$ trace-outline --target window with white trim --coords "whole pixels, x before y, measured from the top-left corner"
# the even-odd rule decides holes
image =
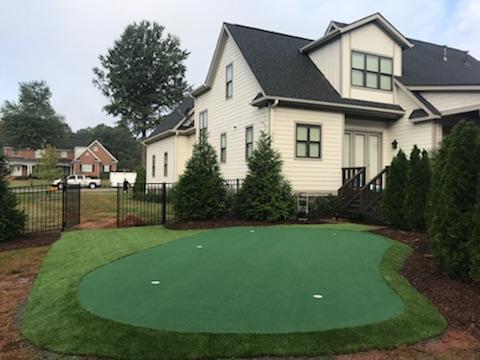
[[[89,172],[93,172],[94,171],[94,167],[93,164],[81,164],[81,172],[85,173]]]
[[[296,158],[321,158],[321,125],[297,124],[296,131]]]
[[[220,136],[220,159],[221,163],[225,163],[226,161],[226,157],[227,141],[227,137],[226,133],[222,133]]]
[[[385,57],[353,51],[351,59],[352,63],[351,82],[352,85],[375,89],[378,89],[392,91],[393,74],[393,62],[392,58]]]
[[[199,134],[201,142],[207,135],[208,121],[208,115],[207,110],[200,112],[199,117]]]
[[[227,99],[232,97],[233,95],[233,65],[232,63],[226,66],[226,97]]]
[[[110,172],[110,165],[103,165],[103,172]]]
[[[155,175],[156,171],[156,163],[155,165],[156,160],[156,156],[154,155],[152,155],[152,162],[151,166],[152,176],[154,178],[156,174]]]
[[[168,175],[168,152],[165,152],[164,155],[164,163],[163,172],[164,177],[167,177]]]
[[[245,156],[247,160],[252,154],[253,150],[253,127],[248,127],[246,128],[245,139]]]

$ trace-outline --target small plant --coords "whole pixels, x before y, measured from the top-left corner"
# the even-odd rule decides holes
[[[404,203],[405,195],[405,186],[407,171],[408,161],[403,151],[399,150],[398,154],[393,159],[389,171],[386,189],[383,196],[381,206],[381,213],[386,223],[395,228],[401,228],[403,224],[403,217],[402,204]]]
[[[407,171],[405,189],[405,196],[403,204],[403,211],[402,228],[412,230],[420,231],[425,229],[425,211],[430,179],[430,168],[428,152],[424,151],[421,153],[419,148],[415,145],[412,150],[408,164]]]
[[[240,217],[249,220],[254,220],[271,222],[275,222],[294,219],[296,215],[296,200],[290,185],[281,173],[282,163],[279,153],[272,148],[270,138],[266,134],[262,132],[256,148],[248,160],[248,172],[242,187],[239,191],[237,197],[237,206]]]
[[[15,194],[8,188],[5,178],[9,172],[5,158],[0,153],[0,242],[10,240],[21,234],[24,228],[27,216],[16,208],[17,202]]]
[[[217,155],[214,148],[209,143],[206,135],[203,139],[194,145],[192,156],[187,163],[185,171],[180,177],[178,182],[172,189],[172,202],[176,218],[180,221],[216,220],[225,216],[227,209],[227,191],[220,173]]]
[[[330,194],[326,196],[319,196],[314,198],[310,201],[308,217],[311,219],[334,218],[338,214],[339,210],[339,204],[338,197]]]

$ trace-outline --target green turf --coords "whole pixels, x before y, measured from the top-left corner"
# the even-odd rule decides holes
[[[280,333],[318,331],[377,323],[401,314],[405,308],[402,301],[387,284],[378,270],[384,253],[392,245],[389,240],[371,233],[346,231],[272,227],[254,228],[242,227],[211,231],[138,253],[109,264],[87,275],[81,283],[79,289],[79,302],[94,314],[113,320],[134,325],[176,331],[221,333]],[[314,298],[313,294],[321,294],[323,298]],[[161,282],[152,286],[152,280]]]
[[[275,334],[234,334],[182,333],[134,326],[110,320],[94,315],[79,304],[77,295],[78,287],[83,277],[98,268],[121,258],[155,246],[200,233],[200,231],[173,231],[158,226],[148,227],[68,232],[63,234],[62,239],[54,244],[46,257],[30,294],[22,319],[22,334],[35,345],[54,352],[102,357],[113,359],[208,359],[271,356],[303,356],[326,355],[374,349],[386,349],[407,343],[411,343],[440,334],[447,323],[429,301],[413,288],[398,272],[411,250],[406,246],[393,240],[380,265],[380,272],[387,282],[402,299],[406,310],[400,315],[380,323],[356,327],[305,333]],[[295,228],[304,228],[364,230],[362,226],[344,224],[321,226],[300,226]]]

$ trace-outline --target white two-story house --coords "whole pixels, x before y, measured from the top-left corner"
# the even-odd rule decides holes
[[[248,159],[262,130],[269,133],[274,147],[280,152],[283,162],[283,171],[297,193],[334,194],[339,188],[363,167],[367,182],[381,172],[400,148],[409,153],[414,144],[429,151],[435,149],[454,124],[463,118],[479,122],[480,100],[480,63],[465,51],[407,38],[380,14],[376,13],[349,24],[331,21],[322,37],[313,40],[234,24],[223,24],[205,83],[193,91],[194,104],[186,112],[181,108],[174,111],[179,115],[167,126],[162,125],[147,140],[147,182],[176,181],[183,170],[193,145],[203,131],[208,133],[208,140],[217,151],[224,179],[245,178]]]

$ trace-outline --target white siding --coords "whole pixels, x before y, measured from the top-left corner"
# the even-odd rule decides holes
[[[480,107],[480,92],[424,92],[421,94],[441,112],[447,112],[458,109],[466,108],[474,106]]]
[[[436,147],[435,146],[433,138],[437,131],[438,131],[434,121],[430,121],[415,123],[409,119],[411,112],[420,107],[417,103],[401,89],[397,88],[397,102],[405,111],[405,115],[401,118],[395,121],[392,121],[389,130],[389,143],[396,139],[398,143],[397,151],[401,148],[408,155],[415,144],[421,149],[429,151]],[[390,158],[394,156],[394,151],[392,149]]]
[[[209,142],[214,146],[218,156],[220,149],[220,134],[227,133],[227,161],[220,166],[223,176],[227,179],[244,178],[247,170],[245,158],[245,128],[252,125],[254,129],[254,143],[258,139],[261,130],[267,131],[268,108],[258,109],[249,104],[258,93],[262,90],[237,46],[231,38],[228,36],[220,53],[220,59],[214,74],[213,82],[210,90],[196,98],[195,111],[197,134],[199,133],[199,115],[203,110],[208,110],[208,134]],[[227,100],[225,92],[226,82],[225,76],[226,66],[233,62],[233,96]]]
[[[175,171],[175,136],[170,136],[151,144],[147,145],[146,156],[146,165],[147,183],[176,182]],[[163,167],[164,161],[164,153],[168,151],[168,176],[164,177]],[[155,177],[152,176],[152,156],[155,155]]]
[[[193,148],[195,141],[195,135],[194,134],[187,136],[177,136],[176,152],[175,163],[175,169],[176,175],[175,181],[177,181],[179,176],[183,174],[187,162],[190,158],[192,154]]]
[[[328,193],[335,193],[341,185],[342,147],[342,142],[344,131],[344,115],[339,113],[293,109],[278,107],[273,109],[273,145],[281,154],[283,162],[283,173],[291,183],[295,192]],[[322,125],[321,146],[322,159],[296,159],[295,154],[296,123],[313,124]]]
[[[336,40],[327,44],[316,49],[310,53],[308,55],[317,67],[324,75],[327,79],[338,92],[341,92],[340,65],[341,65],[340,60],[341,55],[340,50],[340,40]]]
[[[390,103],[394,103],[394,91],[388,91],[351,86],[351,50],[383,56],[390,57],[393,59],[393,71],[395,76],[401,76],[402,59],[400,46],[393,40],[375,24],[369,24],[342,35],[341,40],[342,61],[341,66],[341,92],[342,96],[358,99],[372,101]]]

